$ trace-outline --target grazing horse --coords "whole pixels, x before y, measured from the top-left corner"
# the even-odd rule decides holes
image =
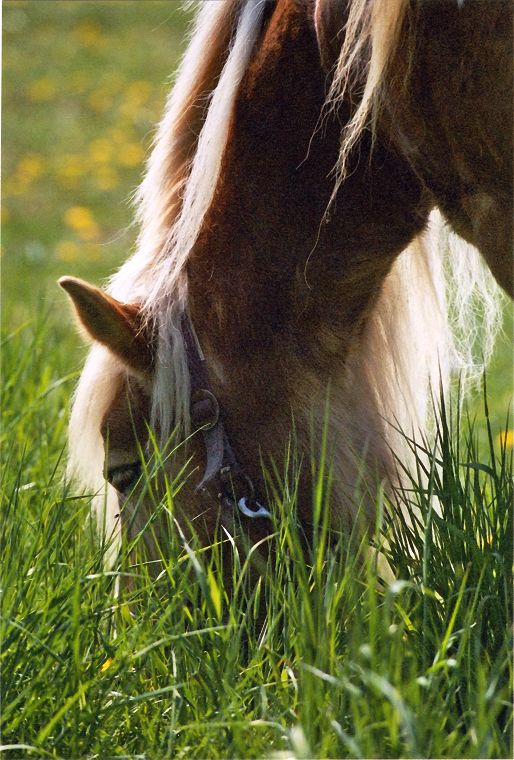
[[[402,478],[397,464],[409,458],[407,437],[425,436],[432,389],[447,388],[450,371],[473,369],[471,350],[477,320],[469,293],[478,292],[486,313],[483,354],[490,352],[498,309],[497,286],[481,266],[477,251],[454,235],[443,263],[441,221],[431,213],[437,207],[457,233],[480,250],[500,284],[511,292],[512,23],[510,3],[452,2],[340,0],[229,0],[203,3],[163,119],[138,197],[140,233],[137,249],[111,281],[107,293],[70,276],[59,281],[73,300],[80,322],[94,342],[76,393],[70,428],[71,467],[98,495],[99,517],[109,535],[118,536],[120,522],[131,538],[143,532],[150,557],[158,557],[159,525],[151,522],[155,505],[139,476],[158,439],[164,470],[172,484],[176,472],[189,474],[173,502],[178,524],[193,526],[204,542],[212,541],[220,525],[255,542],[269,533],[269,480],[282,470],[288,445],[295,450],[298,519],[307,530],[312,521],[313,457],[323,448],[331,478],[330,519],[332,527],[349,531],[360,513],[363,526],[373,524],[378,484],[391,494]],[[465,332],[452,328],[450,310]],[[157,497],[167,491],[161,477]]]

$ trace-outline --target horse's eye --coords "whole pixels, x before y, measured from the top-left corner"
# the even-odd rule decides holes
[[[116,490],[123,494],[127,493],[135,484],[141,473],[141,464],[138,462],[126,464],[112,467],[107,469],[107,480]]]

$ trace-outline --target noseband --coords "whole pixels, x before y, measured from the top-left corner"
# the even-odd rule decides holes
[[[190,409],[191,421],[195,429],[202,433],[206,456],[206,464],[204,474],[196,490],[215,497],[222,505],[237,509],[248,518],[271,517],[270,512],[257,501],[252,481],[238,462],[226,432],[221,416],[219,403],[213,391],[208,375],[205,358],[189,315],[184,311],[181,322],[181,326],[190,377]]]

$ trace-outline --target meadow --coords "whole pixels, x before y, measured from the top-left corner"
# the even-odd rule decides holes
[[[453,403],[439,421],[440,465],[428,472],[428,489],[412,484],[411,502],[417,510],[418,531],[402,525],[388,536],[388,557],[397,578],[391,585],[381,580],[372,557],[359,564],[357,537],[329,536],[324,518],[328,499],[322,461],[314,463],[319,477],[312,502],[316,523],[312,548],[305,557],[294,513],[294,496],[285,486],[274,505],[277,550],[257,579],[245,555],[232,555],[233,595],[224,588],[219,569],[228,547],[219,542],[208,554],[195,544],[186,547],[172,526],[159,584],[152,581],[143,565],[133,565],[126,548],[112,572],[104,571],[102,547],[88,519],[90,497],[65,480],[66,430],[71,396],[86,350],[74,328],[67,301],[54,282],[69,273],[100,284],[133,249],[132,197],[184,43],[188,17],[178,2],[4,0],[3,19],[2,354],[2,488],[1,749],[8,758],[43,757],[239,758],[410,757],[487,758],[512,756],[512,425],[508,418],[512,392],[512,311],[506,307],[505,328],[487,375],[487,394],[478,392],[458,415]],[[376,542],[381,542],[387,505],[378,497]],[[131,588],[116,599],[114,590],[119,574],[131,575]],[[173,514],[171,496],[155,508]],[[441,513],[433,511],[434,494],[441,504]]]

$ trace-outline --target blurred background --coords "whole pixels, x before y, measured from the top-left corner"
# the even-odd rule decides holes
[[[75,335],[68,305],[54,282],[62,274],[73,274],[100,284],[127,256],[133,248],[135,233],[130,197],[140,180],[156,124],[162,113],[177,62],[184,47],[191,13],[185,12],[180,2],[165,0],[3,0],[3,129],[2,252],[3,328],[7,335],[45,319],[55,362],[55,374],[80,367],[80,340]],[[489,373],[489,393],[495,426],[503,426],[512,392],[512,308],[507,308],[506,328]]]
[[[175,67],[184,45],[188,18],[180,3],[167,0],[72,1],[62,0],[6,0],[3,7],[3,179],[2,204],[3,250],[3,285],[10,317],[19,323],[32,315],[45,298],[48,306],[57,294],[55,279],[66,272],[97,281],[110,274],[132,249],[135,235],[130,198],[139,181],[156,123],[160,118]]]

